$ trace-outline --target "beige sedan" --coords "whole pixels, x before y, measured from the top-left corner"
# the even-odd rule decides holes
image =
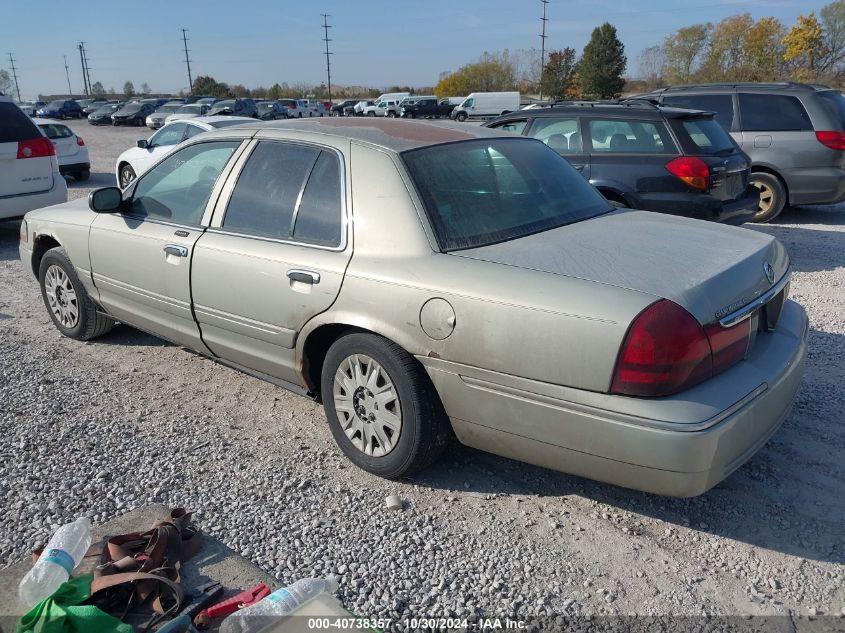
[[[234,127],[193,137],[125,189],[97,189],[88,199],[28,213],[21,229],[20,257],[40,281],[44,303],[59,331],[82,341],[106,334],[118,320],[324,402],[330,429],[343,452],[360,467],[386,477],[405,476],[432,463],[455,435],[463,444],[566,472],[660,494],[688,496],[702,493],[729,475],[765,443],[786,417],[801,381],[808,329],[804,309],[788,299],[789,259],[781,243],[758,232],[640,211],[615,209],[557,154],[538,141],[485,129],[395,120],[327,118]]]

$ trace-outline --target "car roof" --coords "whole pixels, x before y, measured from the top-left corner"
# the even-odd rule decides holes
[[[811,84],[796,82],[738,82],[732,83],[691,84],[675,85],[650,91],[647,95],[658,95],[668,92],[680,92],[684,91],[697,92],[726,92],[761,91],[808,93],[835,90],[831,87],[819,84]]]
[[[217,122],[224,121],[243,121],[244,124],[255,122],[255,119],[244,117],[220,116],[202,116],[200,117],[196,117],[184,119],[177,119],[173,122],[182,122],[199,123],[210,130],[211,129],[218,129],[213,125]],[[233,124],[227,124],[227,128]]]
[[[514,138],[513,134],[472,125],[468,123],[415,121],[385,118],[358,118],[320,117],[315,118],[253,123],[248,126],[238,126],[233,129],[266,130],[285,130],[316,133],[339,138],[359,141],[399,153],[405,151],[433,145],[484,138]]]
[[[66,123],[63,121],[58,120],[49,118],[33,117],[32,121],[38,125],[43,125],[47,124],[54,125],[61,125],[65,127],[68,127]]]
[[[589,103],[581,102],[569,104],[559,104],[544,108],[535,108],[525,111],[521,110],[515,111],[494,119],[493,121],[506,120],[528,116],[533,117],[543,117],[558,116],[562,113],[566,113],[583,115],[632,117],[649,120],[660,120],[666,118],[684,118],[713,115],[714,113],[702,110],[656,105],[644,100],[640,101],[632,100],[626,103],[613,104],[607,103]]]

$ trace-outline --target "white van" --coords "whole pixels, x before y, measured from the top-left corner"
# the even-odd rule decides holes
[[[382,101],[394,101],[398,103],[403,99],[410,96],[410,92],[399,92],[395,93],[388,93],[381,95],[376,99],[374,100],[377,104]]]
[[[450,113],[450,118],[460,121],[464,121],[470,118],[493,117],[519,110],[520,98],[519,92],[476,92],[469,95]]]

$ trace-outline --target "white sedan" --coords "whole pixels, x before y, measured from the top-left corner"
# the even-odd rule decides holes
[[[176,120],[165,125],[148,139],[138,140],[137,146],[124,151],[118,158],[116,164],[116,176],[119,187],[124,188],[130,184],[136,177],[150,168],[182,142],[203,132],[228,126],[249,123],[255,123],[255,119],[244,117],[219,116],[199,117],[184,120]]]
[[[210,110],[211,106],[207,104],[193,103],[181,107],[172,114],[168,115],[164,122],[167,123],[178,120],[190,119],[203,116]]]
[[[69,175],[78,181],[88,180],[90,176],[90,162],[88,149],[82,138],[77,135],[66,125],[62,121],[40,118],[32,119],[52,142],[55,147],[60,173],[65,176]]]

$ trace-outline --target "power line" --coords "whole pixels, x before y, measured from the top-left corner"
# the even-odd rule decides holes
[[[545,59],[545,55],[546,25],[547,20],[546,15],[546,10],[550,0],[541,0],[543,11],[541,21],[541,32],[540,36],[541,40],[540,75],[539,97],[542,101],[542,84],[544,73]]]
[[[191,72],[189,54],[188,56],[189,50],[187,47],[187,39],[186,34],[189,29],[181,28],[184,48],[186,65],[187,65],[187,70],[189,81],[188,92],[192,94],[193,88],[192,76]]]
[[[9,52],[8,54],[9,56],[13,78],[14,78],[16,92],[19,103],[21,99],[18,80],[16,72],[15,61],[13,57],[13,53]]]
[[[68,92],[69,97],[73,97],[73,93],[69,76],[69,68],[66,55],[63,55],[64,61],[64,67],[66,71],[66,75],[68,84],[69,94]]]
[[[327,77],[328,99],[330,103],[332,99],[331,92],[331,83],[330,60],[330,55],[332,55],[329,49],[329,42],[332,41],[328,36],[328,29],[332,27],[327,23],[327,19],[331,14],[321,14],[324,19],[324,23],[323,26],[325,35],[324,38],[326,49]]]

